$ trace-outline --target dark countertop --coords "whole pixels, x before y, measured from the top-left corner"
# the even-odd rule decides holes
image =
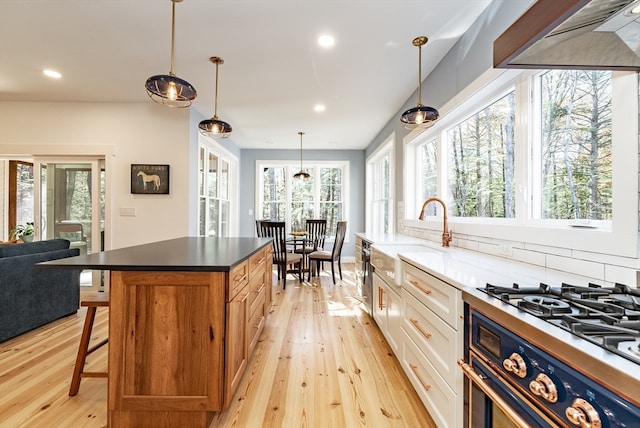
[[[273,238],[224,238],[202,237],[184,237],[174,239],[79,256],[50,261],[37,264],[39,268],[86,269],[126,271],[182,271],[223,272],[227,271],[270,243]]]

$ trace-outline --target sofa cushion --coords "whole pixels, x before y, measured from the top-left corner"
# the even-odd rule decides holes
[[[70,241],[65,239],[52,239],[48,240],[17,244],[0,245],[0,258],[32,254],[67,249],[70,247]]]
[[[62,317],[76,312],[79,307],[79,282],[80,270],[54,269],[46,269],[36,266],[37,263],[79,255],[79,249],[63,249],[45,252],[0,258],[0,342],[4,341],[45,324]]]

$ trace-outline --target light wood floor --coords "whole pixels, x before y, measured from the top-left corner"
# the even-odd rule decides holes
[[[346,264],[343,272],[344,280],[333,286],[330,273],[325,272],[311,283],[300,284],[293,276],[288,276],[287,287],[283,292],[280,282],[274,292],[273,310],[231,406],[213,419],[211,427],[436,427],[432,421],[372,319],[363,311],[355,296],[353,265]],[[83,379],[78,396],[68,397],[68,390],[85,313],[84,307],[78,313],[4,343],[0,344],[0,428],[32,427],[105,427],[107,423],[107,379]],[[106,370],[108,344],[87,358],[87,370],[97,371]],[[106,337],[108,329],[108,311],[100,308],[94,327],[93,342]]]

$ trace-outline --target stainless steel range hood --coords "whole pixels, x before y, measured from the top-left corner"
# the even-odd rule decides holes
[[[494,41],[494,68],[554,68],[587,69],[640,70],[640,14],[633,15],[629,12],[634,8],[640,6],[640,0],[537,0],[517,21]]]

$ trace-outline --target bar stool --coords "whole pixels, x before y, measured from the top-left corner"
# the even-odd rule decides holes
[[[81,378],[87,377],[100,378],[107,378],[108,372],[85,372],[84,368],[86,357],[93,352],[108,343],[108,338],[101,341],[90,348],[89,347],[93,325],[95,318],[97,307],[109,307],[109,293],[99,293],[97,296],[83,299],[79,305],[87,307],[87,311],[83,330],[79,346],[72,379],[69,392],[69,396],[75,396],[79,390]]]

